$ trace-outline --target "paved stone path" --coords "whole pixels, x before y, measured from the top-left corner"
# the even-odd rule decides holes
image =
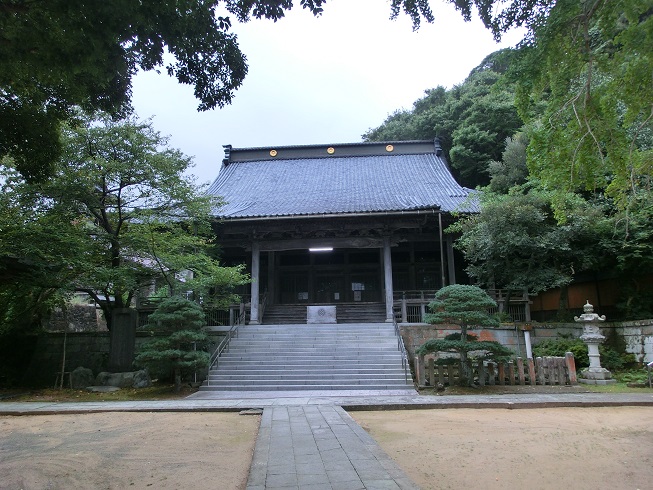
[[[414,489],[418,488],[376,443],[342,408],[331,405],[306,405],[302,406],[272,407],[264,410],[247,486],[248,490],[296,489],[343,490],[374,489]]]
[[[519,408],[629,406],[653,406],[653,393],[621,394],[583,393],[444,396],[424,396],[404,392],[345,392],[331,391],[309,392],[201,392],[183,400],[106,402],[0,402],[0,415],[25,415],[122,411],[174,412],[193,411],[238,411],[255,408],[264,410],[248,481],[247,490],[290,489],[338,490],[361,489],[418,489],[364,430],[344,410],[467,408]]]

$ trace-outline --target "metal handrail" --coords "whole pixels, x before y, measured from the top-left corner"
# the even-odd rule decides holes
[[[213,352],[208,363],[207,386],[210,386],[210,371],[214,365],[217,366],[220,355],[224,352],[229,350],[231,338],[238,338],[238,328],[244,323],[245,317],[245,313],[241,311],[235,320],[233,325],[232,325],[225,338],[221,341]]]
[[[397,337],[398,349],[401,353],[402,357],[402,365],[404,369],[405,377],[406,384],[408,384],[409,376],[409,366],[408,362],[407,353],[399,327],[399,326],[393,313],[393,324],[395,329],[395,333]]]

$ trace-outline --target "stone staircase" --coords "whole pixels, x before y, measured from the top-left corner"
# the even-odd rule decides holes
[[[412,379],[408,370],[408,380],[402,364],[402,356],[397,347],[397,338],[392,324],[382,323],[363,324],[267,325],[252,325],[240,326],[237,338],[232,339],[229,351],[223,353],[218,362],[210,371],[207,379],[199,389],[203,391],[250,391],[343,390],[414,390]]]
[[[382,303],[342,303],[336,305],[337,311],[337,319],[338,323],[358,323],[381,322],[385,321],[385,305]],[[293,304],[291,305],[270,305],[266,308],[262,324],[271,325],[306,324],[306,304]]]

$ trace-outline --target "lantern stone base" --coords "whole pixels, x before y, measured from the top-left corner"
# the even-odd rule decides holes
[[[580,383],[586,384],[603,385],[612,384],[617,382],[613,379],[610,371],[604,368],[591,367],[585,369],[581,371],[578,381]]]

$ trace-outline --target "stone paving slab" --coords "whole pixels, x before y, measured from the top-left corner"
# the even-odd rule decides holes
[[[334,405],[298,405],[269,407],[264,410],[246,490],[307,489],[419,489],[377,444],[342,408]]]

